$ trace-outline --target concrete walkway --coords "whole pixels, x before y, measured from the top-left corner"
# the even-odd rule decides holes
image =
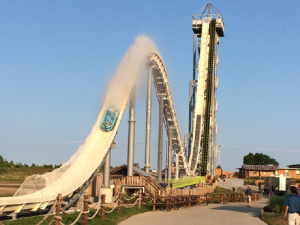
[[[236,187],[235,188],[239,187],[243,187],[245,192],[246,188],[247,190],[248,185],[244,185],[244,179],[225,179],[225,185],[223,186],[223,180],[220,180],[218,184],[218,186],[223,187],[230,190],[232,190],[232,187]],[[251,188],[253,192],[257,192],[259,191],[258,186],[253,185],[249,185]]]
[[[264,197],[259,202],[253,202],[251,208],[246,207],[246,203],[237,203],[215,204],[210,204],[207,206],[202,206],[187,208],[181,208],[178,210],[173,210],[170,212],[161,211],[149,212],[137,215],[130,218],[120,223],[120,225],[151,225],[153,224],[158,225],[162,224],[163,225],[169,224],[176,225],[214,224],[242,225],[264,225],[266,224],[259,219],[260,209],[264,206],[268,204],[268,198]],[[243,180],[233,179],[227,179],[225,187],[229,189],[233,187],[243,187]],[[220,186],[222,186],[224,182],[220,182]]]

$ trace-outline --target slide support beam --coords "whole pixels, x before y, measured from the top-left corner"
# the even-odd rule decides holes
[[[146,114],[146,134],[145,157],[145,166],[144,164],[145,171],[146,173],[150,173],[150,151],[151,133],[151,118],[152,100],[152,67],[150,67],[148,68],[147,87],[147,95]]]
[[[159,123],[158,140],[158,155],[157,172],[157,177],[159,182],[161,182],[162,174],[162,161],[163,143],[163,118],[164,100],[164,96],[166,96],[166,93],[158,93],[157,95],[159,98]]]
[[[133,176],[133,172],[134,156],[134,151],[135,133],[135,106],[136,90],[135,86],[134,86],[131,91],[130,95],[129,114],[129,119],[128,124],[129,122],[128,141],[128,147],[127,166],[127,176]]]

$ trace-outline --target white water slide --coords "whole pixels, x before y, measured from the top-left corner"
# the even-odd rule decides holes
[[[99,166],[104,159],[106,154],[109,150],[114,139],[120,123],[132,88],[135,84],[136,77],[142,65],[146,63],[153,66],[152,72],[154,77],[156,92],[163,93],[167,93],[164,97],[164,107],[165,105],[164,116],[165,126],[174,126],[173,133],[172,143],[174,151],[179,154],[179,161],[180,167],[186,171],[187,175],[190,175],[184,151],[179,127],[166,71],[162,60],[152,42],[147,39],[145,43],[137,38],[135,45],[132,46],[124,57],[121,63],[107,94],[103,108],[99,114],[96,122],[90,134],[83,145],[79,148],[78,152],[74,155],[68,163],[62,165],[66,172],[60,171],[60,174],[43,188],[32,193],[18,196],[0,198],[0,213],[19,212],[22,210],[28,210],[35,211],[39,209],[44,209],[54,203],[58,193],[62,193],[62,196],[69,196],[87,181]],[[118,107],[119,113],[114,129],[108,132],[103,131],[100,127],[104,114],[109,107]],[[134,74],[130,79],[124,75],[129,73]],[[113,89],[116,91],[119,93],[113,94]],[[133,69],[131,65],[135,65]]]
[[[163,97],[163,106],[164,124],[166,128],[171,127],[172,137],[172,149],[179,157],[179,169],[184,170],[187,176],[193,176],[195,171],[198,160],[200,149],[200,140],[201,130],[198,131],[194,130],[194,136],[193,140],[189,166],[186,157],[176,113],[166,70],[161,57],[152,41],[148,38],[139,36],[123,58],[108,90],[105,98],[104,105],[91,132],[84,143],[72,157],[69,161],[63,164],[61,168],[55,170],[51,173],[39,176],[34,176],[30,178],[34,185],[41,184],[34,192],[22,192],[22,188],[26,189],[26,181],[14,197],[10,197],[0,198],[0,215],[3,213],[18,213],[22,210],[35,211],[39,209],[44,209],[54,203],[58,193],[62,193],[63,197],[72,195],[75,191],[84,186],[88,185],[87,181],[91,181],[91,177],[95,175],[103,162],[107,153],[110,149],[116,134],[129,98],[130,93],[136,82],[135,82],[140,71],[145,65],[152,68],[152,73],[154,80],[156,93]],[[202,26],[203,41],[201,44],[201,54],[199,62],[198,87],[195,113],[195,117],[203,115],[204,105],[204,94],[206,86],[208,45],[211,45],[208,38],[208,31],[209,27],[206,23]],[[107,110],[112,108],[118,110],[118,116],[115,122],[114,128],[110,131],[103,131],[100,126],[103,118]],[[196,19],[196,23],[201,22],[201,19]],[[218,22],[217,27],[223,24]],[[216,71],[217,61],[214,66]],[[218,45],[216,40],[214,46]],[[193,127],[197,127],[196,123]],[[211,158],[215,159],[215,155]]]

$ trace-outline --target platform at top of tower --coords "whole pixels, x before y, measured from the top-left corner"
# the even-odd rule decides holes
[[[213,4],[208,3],[207,4],[197,11],[192,17],[192,29],[194,33],[195,34],[199,37],[201,37],[202,29],[202,25],[205,21],[212,20],[212,19],[216,20],[216,31],[219,37],[224,37],[224,23],[222,14],[212,5]]]
[[[192,24],[192,29],[194,33],[195,34],[199,37],[201,37],[202,29],[202,25],[205,19],[206,18],[200,19],[194,19],[193,17]],[[216,31],[219,37],[224,37],[224,23],[222,18],[218,19],[216,19]]]

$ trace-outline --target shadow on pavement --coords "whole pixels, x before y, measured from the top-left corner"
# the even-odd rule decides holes
[[[260,215],[260,211],[261,207],[259,207],[251,206],[251,208],[247,207],[246,204],[242,206],[228,206],[230,205],[226,206],[227,205],[211,208],[211,210],[221,210],[232,211],[244,213],[250,214],[249,213],[256,217]]]

